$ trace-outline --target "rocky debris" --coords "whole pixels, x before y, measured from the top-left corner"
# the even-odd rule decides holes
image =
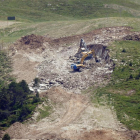
[[[41,46],[42,44],[45,49],[42,54],[43,58],[42,62],[35,68],[38,70],[38,76],[41,80],[41,85],[38,87],[34,89],[40,91],[45,91],[49,89],[53,86],[61,86],[74,92],[78,92],[83,89],[85,89],[89,86],[93,85],[95,83],[101,83],[101,81],[104,81],[104,75],[107,75],[107,77],[111,77],[108,75],[111,74],[113,69],[114,65],[113,61],[110,59],[109,55],[109,51],[107,48],[108,43],[117,39],[121,39],[127,35],[128,34],[132,34],[130,31],[131,27],[109,27],[111,28],[106,28],[95,30],[91,32],[86,34],[67,37],[55,39],[50,39],[47,37],[42,37],[34,35],[27,36],[22,38],[19,42],[20,42],[21,48],[25,46],[25,50],[29,45],[29,51],[42,52]],[[86,50],[89,50],[94,49],[97,57],[98,62],[97,64],[94,57],[88,58],[85,59],[84,64],[86,67],[81,69],[80,72],[73,72],[72,68],[71,70],[70,68],[72,63],[76,63],[80,60],[82,56],[81,52],[83,47],[88,49]],[[34,42],[34,38],[38,38],[36,42],[40,41],[40,43],[38,43]],[[64,48],[64,46],[68,44],[72,44],[70,45]],[[76,40],[82,40],[78,43],[80,44],[74,43],[79,41]],[[87,45],[85,41],[89,43]],[[80,38],[84,38],[84,40],[82,39]],[[32,44],[33,41],[34,43]],[[38,49],[39,46],[39,51]]]
[[[100,61],[101,59],[105,61],[106,63],[110,63],[111,61],[110,57],[109,56],[109,50],[106,48],[108,47],[101,44],[89,44],[91,45],[87,45],[87,50],[89,51],[93,49],[94,49],[95,53],[95,54]],[[82,51],[80,47],[78,51],[75,55],[73,56],[77,58],[76,60],[79,60],[82,56],[82,52],[81,54]],[[75,60],[75,58],[74,59],[71,55],[70,58],[71,60]]]
[[[86,42],[88,42],[88,44],[97,44],[108,45],[108,43],[113,41],[116,40],[121,39],[127,35],[133,33],[130,30],[133,28],[125,26],[120,27],[120,26],[118,27],[108,27],[94,30],[88,33],[66,37],[55,39],[54,39],[50,42],[48,42],[52,45],[50,46],[55,46],[57,47],[62,45],[67,46],[69,46],[66,44],[72,44],[76,42],[78,41],[76,40],[81,40],[82,37],[85,41]]]
[[[21,46],[26,45],[30,45],[30,49],[34,49],[38,48],[43,45],[44,39],[44,37],[43,36],[39,36],[32,34],[30,35],[29,35],[22,37],[19,41],[21,45]],[[23,48],[26,49],[28,48]]]
[[[83,90],[95,84],[100,87],[107,84],[113,71],[113,63],[109,56],[109,52],[106,48],[110,42],[121,39],[127,35],[131,35],[130,27],[113,27],[109,28],[106,28],[95,30],[89,33],[75,36],[67,37],[44,41],[48,37],[41,37],[37,42],[33,39],[37,36],[31,35],[26,37],[14,44],[14,51],[18,50],[18,51],[22,50],[21,54],[25,52],[31,56],[30,52],[34,52],[36,58],[39,54],[35,52],[40,52],[42,58],[39,65],[35,67],[38,71],[37,77],[41,80],[39,87],[33,87],[33,83],[30,84],[30,87],[43,93],[49,97],[54,103],[59,104],[50,117],[44,119],[39,122],[30,125],[31,132],[24,132],[29,130],[20,124],[17,124],[17,127],[11,126],[13,127],[6,131],[9,132],[11,136],[15,135],[16,138],[18,133],[18,138],[21,136],[26,137],[30,138],[38,136],[38,138],[49,139],[58,139],[57,133],[62,134],[71,138],[74,134],[76,135],[95,128],[104,129],[102,127],[119,131],[118,127],[120,127],[116,120],[112,114],[111,110],[107,111],[108,109],[88,106],[89,101],[82,97],[82,94],[72,94],[68,93],[63,90],[64,88],[70,92],[79,93]],[[95,49],[96,54],[100,60],[97,64],[93,58],[84,61],[86,67],[81,69],[78,73],[70,69],[71,64],[76,61],[80,60],[81,56],[81,53],[79,49],[79,44],[77,43],[82,37],[90,45],[87,45],[88,49]],[[96,132],[92,132],[87,133],[78,139],[85,139],[89,138],[90,139],[95,138],[99,139],[110,138],[106,132],[105,133],[100,131]],[[62,87],[61,92],[57,87]],[[98,118],[102,120],[99,123]],[[133,140],[136,137],[132,135]],[[13,131],[13,130],[17,129],[17,132]],[[42,49],[42,45],[45,49],[47,50]],[[29,63],[31,59],[28,59]],[[75,56],[78,54],[80,56]],[[81,112],[83,114],[80,116]],[[23,134],[28,134],[25,136]],[[50,49],[46,49],[47,47]],[[33,59],[35,61],[37,59]],[[102,115],[102,119],[100,118]],[[98,135],[96,138],[96,134]],[[28,71],[25,72],[28,73]],[[102,135],[102,137],[99,136]]]
[[[123,38],[123,40],[127,40],[140,41],[140,34],[131,34],[133,35],[128,35]]]
[[[56,52],[56,58],[52,57],[52,59],[47,59],[40,64],[37,69],[38,69],[39,72],[38,77],[40,78],[41,82],[40,86],[38,88],[37,86],[37,90],[40,92],[41,91],[43,92],[49,89],[54,86],[61,86],[66,89],[68,89],[76,93],[79,93],[79,91],[87,88],[95,83],[103,81],[104,77],[103,75],[110,75],[112,72],[113,61],[110,60],[109,54],[109,50],[106,49],[106,46],[104,46],[100,44],[95,44],[91,45],[87,45],[87,46],[89,50],[94,49],[95,49],[95,54],[96,52],[99,61],[96,64],[95,58],[92,57],[88,59],[85,59],[84,64],[86,66],[85,68],[81,68],[79,72],[75,72],[71,69],[70,71],[70,68],[71,64],[76,62],[80,60],[82,56],[80,50],[79,52],[79,48],[76,50],[78,50],[76,54],[73,54],[73,57],[71,54],[67,54],[67,59],[61,59],[60,60],[60,56],[63,58],[64,58],[64,56],[65,52],[60,51]],[[58,64],[57,60],[61,61],[61,64],[59,61],[60,66],[58,66]],[[35,91],[36,90],[36,87],[30,88]],[[31,87],[33,86],[33,82],[30,86]],[[70,50],[67,47],[68,51]],[[59,67],[61,68],[56,68]],[[58,59],[57,57],[58,55]]]
[[[71,90],[76,93],[79,93],[79,91],[87,88],[95,83],[99,83],[104,80],[104,75],[108,75],[107,78],[112,73],[114,64],[112,60],[110,59],[109,55],[109,51],[105,45],[99,44],[92,44],[86,45],[87,50],[84,51],[89,51],[93,49],[95,50],[96,60],[92,55],[91,57],[87,57],[84,62],[85,68],[81,68],[79,72],[75,72],[71,69],[70,71],[70,67],[72,63],[76,63],[81,60],[82,56],[82,50],[80,45],[86,44],[82,38],[82,44],[80,41],[79,49],[77,46],[76,48],[72,47],[59,49],[58,50],[47,50],[48,55],[46,54],[47,57],[45,59],[37,68],[39,72],[37,76],[41,79],[41,83],[39,87],[33,87],[32,89],[32,84],[30,84],[30,89],[35,91],[38,90],[39,92],[43,92],[49,89],[54,86],[62,86],[63,88]],[[81,46],[84,47],[85,49],[85,46]],[[74,52],[75,49],[75,54]],[[49,52],[49,51],[50,51],[50,55]]]

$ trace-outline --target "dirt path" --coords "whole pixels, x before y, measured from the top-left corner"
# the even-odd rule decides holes
[[[56,107],[57,111],[57,114],[56,113],[55,111],[55,113],[51,115],[50,119],[54,118],[54,121],[51,122],[53,123],[48,123],[48,119],[47,121],[44,120],[36,124],[34,127],[36,127],[36,130],[38,130],[42,133],[40,133],[35,137],[40,138],[46,138],[45,135],[47,133],[54,133],[58,135],[63,135],[64,131],[66,131],[66,127],[73,123],[74,121],[78,119],[81,114],[85,109],[88,105],[88,101],[85,101],[84,95],[83,97],[78,95],[73,94],[69,94],[66,92],[61,90],[62,94],[64,93],[68,95],[65,96],[69,96],[69,99],[65,102],[66,101],[58,102],[58,104],[63,104],[61,108]],[[54,115],[57,115],[57,117],[57,119],[56,116]],[[58,116],[62,116],[60,117],[58,117]],[[55,117],[56,119],[55,121]],[[33,129],[34,131],[34,128]]]
[[[74,140],[77,140],[79,136],[85,132],[89,132],[94,130],[92,129],[98,130],[102,130],[106,132],[105,130],[108,129],[112,130],[112,131],[109,136],[113,137],[113,132],[115,132],[117,136],[118,135],[117,130],[122,131],[122,129],[119,125],[119,123],[110,109],[102,106],[95,107],[94,105],[90,103],[89,98],[85,95],[77,95],[73,93],[69,93],[59,87],[56,87],[52,88],[46,93],[49,98],[55,105],[53,108],[53,112],[50,117],[48,117],[36,123],[29,124],[28,127],[28,132],[26,132],[22,138],[33,139],[37,138],[38,139],[46,139],[51,135],[58,137]],[[122,136],[118,136],[120,137],[113,139],[115,140],[120,138]],[[107,119],[110,118],[109,120]]]

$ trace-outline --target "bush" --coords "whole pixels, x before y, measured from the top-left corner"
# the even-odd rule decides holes
[[[132,62],[131,63],[130,61],[129,66],[132,66]]]
[[[31,103],[35,103],[40,102],[40,98],[34,96],[33,98],[33,102]]]
[[[130,73],[129,79],[133,79],[133,75],[131,74]]]
[[[125,48],[124,50],[123,48],[122,52],[126,52]]]
[[[40,79],[39,78],[35,78],[34,81],[34,87],[38,87],[40,82]]]
[[[10,140],[10,138],[9,134],[6,133],[3,137],[2,140]]]
[[[27,85],[26,81],[22,80],[22,81],[18,83],[14,82],[11,82],[7,87],[3,88],[2,89],[0,92],[0,127],[6,127],[17,121],[19,121],[21,122],[27,119],[31,114],[34,110],[37,104],[34,104],[40,101],[39,94],[38,92],[36,95],[37,96],[33,96],[30,99],[31,93],[29,89],[28,84]]]
[[[140,77],[140,71],[139,74],[135,76],[135,78],[137,81]]]

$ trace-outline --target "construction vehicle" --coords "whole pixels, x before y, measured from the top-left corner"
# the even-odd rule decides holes
[[[96,57],[94,49],[90,50],[92,51],[86,52],[82,52],[83,55],[80,61],[81,62],[77,62],[80,64],[71,64],[71,68],[75,71],[77,71],[81,68],[85,67],[84,63],[83,65],[85,59],[88,57],[90,57],[94,56],[95,60],[96,61],[97,61],[97,57]]]

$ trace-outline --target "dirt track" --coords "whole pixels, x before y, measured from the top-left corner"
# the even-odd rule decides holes
[[[53,112],[50,117],[44,119],[38,122],[31,123],[26,126],[22,126],[21,131],[23,131],[23,127],[28,128],[28,133],[25,128],[23,133],[17,133],[20,135],[16,135],[17,131],[16,125],[10,129],[10,128],[6,131],[15,138],[26,138],[30,139],[41,138],[69,138],[75,140],[81,139],[84,140],[87,138],[91,140],[97,139],[113,140],[122,139],[126,140],[126,136],[122,136],[120,133],[128,130],[117,121],[115,113],[109,108],[100,106],[95,106],[91,104],[88,95],[81,95],[81,90],[85,89],[92,85],[101,86],[107,84],[108,81],[112,72],[112,63],[107,63],[103,58],[99,64],[95,64],[94,62],[90,68],[87,67],[80,72],[73,72],[70,68],[70,66],[73,61],[70,57],[75,55],[79,48],[79,42],[82,37],[87,44],[101,44],[106,46],[110,43],[115,40],[121,39],[129,34],[135,34],[131,32],[129,27],[113,27],[111,28],[107,28],[96,30],[92,32],[86,34],[56,39],[46,38],[39,40],[35,43],[42,45],[37,47],[32,45],[33,43],[29,41],[27,44],[22,45],[23,42],[20,40],[11,47],[13,60],[14,69],[13,74],[17,75],[18,80],[25,79],[29,83],[32,89],[32,85],[31,81],[37,76],[41,79],[41,82],[39,90],[42,96],[46,96],[47,95],[50,100],[50,102],[53,106]],[[86,61],[86,65],[90,64],[95,61],[93,59],[90,61]],[[34,38],[37,36],[31,36]],[[12,130],[15,130],[13,134]]]
[[[80,95],[66,92],[66,91],[59,87],[54,87],[47,91],[47,93],[42,93],[42,96],[48,96],[48,97],[53,105],[53,113],[48,117],[38,122],[31,123],[24,125],[22,125],[18,123],[10,127],[7,131],[12,137],[20,139],[22,138],[31,139],[63,138],[70,139],[72,140],[85,139],[85,136],[92,137],[92,136],[94,132],[94,136],[98,139],[102,138],[113,140],[117,140],[121,138],[124,139],[118,131],[122,131],[127,130],[122,126],[120,125],[115,116],[109,108],[98,106],[98,107],[91,104],[89,98],[85,95]]]

